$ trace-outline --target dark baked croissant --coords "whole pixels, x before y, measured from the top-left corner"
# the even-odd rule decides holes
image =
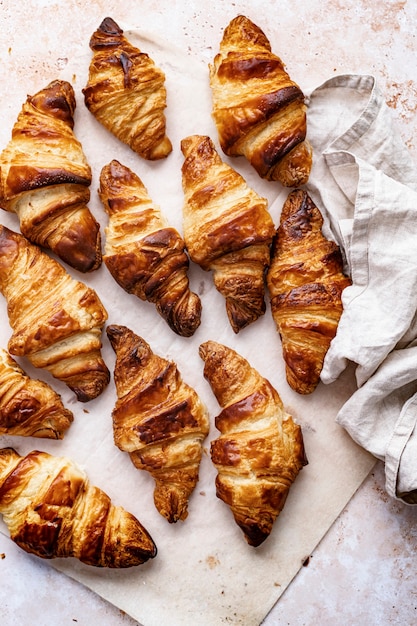
[[[30,436],[43,438],[62,439],[66,431],[73,421],[73,413],[65,408],[59,395],[47,383],[30,377],[9,354],[6,350],[0,349],[0,435],[9,435]]]
[[[183,520],[188,516],[188,502],[198,480],[199,468],[203,449],[202,443],[208,433],[209,427],[207,411],[196,392],[183,381],[176,364],[153,353],[149,345],[125,326],[111,325],[106,328],[109,339],[116,354],[114,377],[118,397],[113,413],[114,440],[117,447],[129,454],[134,465],[139,469],[148,471],[155,479],[154,502],[159,513],[171,523]]]
[[[210,67],[210,81],[213,103],[213,118],[217,127],[221,148],[229,156],[244,155],[262,178],[279,181],[285,186],[292,187],[305,184],[309,178],[312,162],[312,147],[306,139],[307,126],[304,96],[298,85],[291,80],[280,58],[271,52],[270,42],[260,28],[247,18],[240,15],[231,21],[224,31],[219,51]]]
[[[172,145],[166,134],[166,120],[164,112],[166,105],[165,75],[149,56],[132,45],[125,37],[122,30],[111,17],[106,17],[90,39],[90,47],[93,52],[93,57],[90,64],[88,82],[83,91],[86,106],[99,122],[120,140],[145,159],[154,160],[166,157],[172,150]]]
[[[205,270],[212,270],[215,287],[225,298],[228,317],[235,334],[265,313],[265,270],[269,263],[270,254],[269,247],[275,230],[266,200],[249,187],[243,177],[221,159],[209,137],[194,135],[181,140],[181,148],[185,158],[182,168],[182,181],[185,200],[183,210],[184,238],[191,259]]]
[[[109,382],[109,372],[101,356],[101,332],[107,318],[107,313],[95,291],[83,283],[72,278],[60,263],[51,258],[37,246],[30,243],[25,237],[0,225],[0,290],[7,300],[9,321],[13,333],[8,344],[8,350],[14,356],[27,357],[34,366],[48,370],[52,375],[73,390],[79,400],[85,402],[99,395]]]
[[[350,284],[350,280],[343,272],[343,262],[340,250],[336,243],[325,238],[322,232],[323,218],[321,213],[307,193],[302,190],[296,190],[290,193],[283,207],[279,224],[271,252],[271,262],[267,277],[267,282],[270,294],[272,314],[282,341],[283,356],[286,364],[286,374],[289,385],[298,393],[309,394],[315,389],[319,381],[324,359],[331,341],[335,335],[343,308],[342,301],[342,290]]]
[[[274,522],[284,507],[290,488],[302,467],[307,464],[301,428],[285,410],[279,394],[265,378],[234,350],[213,341],[207,341],[200,346],[200,356],[205,362],[204,373],[223,411],[216,417],[215,423],[221,435],[211,443],[211,458],[218,472],[216,479],[216,492],[218,497],[230,506],[234,519],[243,532],[248,545],[258,546],[270,535]]]
[[[21,232],[32,242],[51,250],[62,260],[77,270],[84,272],[95,270],[101,263],[100,227],[87,206],[90,197],[91,171],[80,144],[73,132],[76,102],[73,88],[68,82],[56,80],[33,96],[28,96],[13,128],[11,140],[0,156],[0,206],[5,210],[16,213],[20,221]]]
[[[156,556],[157,549],[150,535],[136,518],[120,506],[115,506],[107,494],[97,487],[92,485],[84,472],[75,463],[64,457],[59,457],[35,450],[22,457],[13,448],[2,448],[0,452],[0,512],[9,530],[11,538],[18,546],[27,552],[46,559],[69,557],[74,557],[91,566],[114,568],[124,568],[139,565]]]
[[[190,337],[199,325],[201,317],[201,302],[199,297],[190,290],[188,276],[189,260],[185,250],[185,244],[179,233],[168,225],[159,208],[152,201],[141,179],[128,168],[114,160],[101,170],[99,194],[109,218],[109,223],[105,230],[106,238],[104,260],[107,267],[114,278],[124,290],[154,304],[158,312],[166,321],[172,330],[182,336]]]

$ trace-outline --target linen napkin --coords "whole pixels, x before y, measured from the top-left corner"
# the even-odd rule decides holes
[[[309,100],[309,133],[316,157],[309,184],[312,197],[323,210],[328,230],[341,247],[352,283],[343,293],[344,310],[337,333],[326,356],[321,378],[324,383],[335,381],[350,361],[356,364],[356,380],[359,388],[342,407],[336,418],[356,442],[385,463],[387,493],[410,503],[417,503],[417,439],[416,427],[417,405],[417,169],[395,126],[394,120],[374,77],[367,75],[342,75],[329,80],[311,93]]]

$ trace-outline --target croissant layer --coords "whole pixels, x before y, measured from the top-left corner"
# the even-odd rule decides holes
[[[105,230],[106,238],[104,261],[112,276],[125,291],[154,304],[159,314],[177,334],[188,337],[194,334],[201,321],[201,302],[199,296],[190,290],[188,276],[189,262],[183,239],[175,229],[169,226],[160,209],[151,199],[141,179],[128,168],[114,159],[101,170],[99,194],[109,218],[109,223]]]
[[[217,496],[229,506],[249,545],[256,547],[265,541],[270,534],[274,523],[284,506],[291,486],[302,468],[307,462],[301,428],[286,411],[278,393],[264,377],[233,349],[213,341],[208,341],[200,345],[199,353],[204,362],[204,373],[222,410],[214,421],[221,435],[211,443],[211,459],[217,470],[216,485]]]
[[[222,160],[218,154],[211,139],[207,136],[193,135],[182,140],[181,147],[184,157],[182,169],[182,181],[184,193],[183,218],[185,243],[191,259],[207,271],[212,271],[214,283],[218,291],[225,297],[226,309],[231,326],[236,334],[265,313],[265,271],[269,263],[269,249],[275,229],[268,208],[267,200],[251,189],[241,175]]]
[[[262,178],[280,181],[284,186],[292,187],[305,184],[309,178],[312,162],[312,147],[306,139],[307,127],[306,109],[303,92],[287,73],[281,59],[272,53],[270,43],[262,30],[247,17],[240,15],[231,21],[224,31],[219,51],[210,67],[210,80],[213,104],[213,117],[217,127],[220,144],[226,155],[233,156],[245,156]]]
[[[77,270],[85,272],[97,269],[101,263],[101,250],[100,227],[87,205],[90,198],[91,171],[79,142],[74,135],[74,114],[76,103],[73,87],[66,81],[55,80],[33,96],[28,96],[13,128],[11,140],[0,156],[0,206],[5,210],[16,213],[19,219],[21,232],[32,242],[51,250],[63,261]]]
[[[107,494],[91,484],[87,476],[75,463],[64,457],[58,457],[35,450],[22,457],[13,448],[3,448],[0,452],[0,511],[9,530],[12,540],[25,551],[45,559],[73,557],[91,566],[114,568],[125,568],[139,565],[156,556],[157,549],[149,533],[135,517],[120,506],[115,506]]]
[[[111,17],[106,17],[90,38],[90,47],[93,52],[93,57],[90,64],[88,82],[83,90],[85,105],[100,123],[120,140],[145,159],[154,160],[165,158],[172,150],[172,145],[166,134],[166,120],[164,111],[166,107],[166,99],[165,76],[161,69],[157,67],[149,55],[141,51],[127,40],[122,30]]]
[[[313,392],[319,381],[324,359],[331,342],[336,333],[340,317],[343,311],[342,297],[343,289],[352,283],[343,271],[343,261],[340,250],[336,243],[325,238],[322,232],[323,216],[306,191],[295,190],[289,194],[282,210],[280,221],[271,251],[271,262],[267,276],[267,280],[271,301],[272,314],[282,341],[283,356],[286,364],[287,382],[297,393],[306,394]]]
[[[9,322],[13,332],[8,344],[8,350],[13,356],[26,357],[35,367],[44,368],[74,391],[79,401],[88,401],[98,396],[109,382],[109,372],[101,356],[101,333],[108,315],[95,291],[81,282],[71,277],[61,264],[50,257],[37,246],[32,244],[20,234],[0,225],[0,290],[7,300]]]
[[[116,355],[114,375],[118,399],[113,411],[114,442],[120,449],[128,453],[137,469],[147,470],[155,480],[154,501],[158,512],[171,523],[187,519],[189,499],[198,481],[199,467],[203,449],[202,444],[209,431],[207,411],[196,392],[184,382],[175,363],[155,354],[144,340],[125,326],[109,325],[106,330]]]

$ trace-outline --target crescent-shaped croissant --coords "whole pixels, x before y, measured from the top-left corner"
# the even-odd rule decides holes
[[[203,449],[202,444],[209,431],[208,415],[205,407],[194,390],[184,382],[176,364],[155,354],[143,339],[124,326],[112,325],[107,327],[107,335],[116,354],[114,377],[118,397],[113,413],[114,442],[118,448],[128,453],[136,468],[149,471],[155,481],[154,502],[159,513],[171,523],[187,519],[189,498],[198,481],[199,469]]]
[[[99,195],[110,220],[105,230],[106,235],[104,260],[105,264],[116,281],[125,291],[154,304],[158,312],[174,332],[185,337],[193,335],[201,321],[201,302],[199,296],[190,290],[188,276],[189,260],[185,250],[185,244],[179,233],[173,228],[169,226],[160,209],[152,201],[143,183],[138,176],[127,167],[114,160],[101,170]]]
[[[96,270],[101,265],[101,251],[100,228],[87,205],[90,197],[91,171],[80,144],[73,132],[76,102],[73,87],[66,81],[55,80],[33,96],[28,96],[13,128],[11,140],[0,156],[0,207],[19,216],[21,233],[32,242],[51,250],[65,263],[82,272]]]
[[[222,149],[229,156],[245,156],[262,178],[279,181],[285,186],[293,187],[305,184],[309,178],[312,162],[312,147],[306,139],[307,127],[306,108],[302,91],[289,76],[280,58],[272,53],[270,43],[262,30],[247,17],[240,15],[231,21],[224,31],[219,51],[210,67],[210,81],[213,105],[212,112]]]
[[[269,263],[270,255],[269,249],[275,229],[266,200],[249,187],[243,177],[220,158],[211,139],[206,136],[193,135],[182,140],[181,148],[185,158],[182,167],[182,182],[184,194],[183,216],[184,238],[191,259],[205,270],[212,271],[214,283],[217,289],[226,299],[226,309],[231,326],[236,333],[265,313],[265,271]]]
[[[246,540],[252,546],[259,546],[270,535],[274,522],[284,507],[290,488],[303,466],[307,464],[301,428],[285,410],[279,394],[266,379],[233,349],[213,341],[207,341],[200,346],[199,354],[204,361],[204,373],[222,410],[214,421],[221,435],[211,443],[211,458],[217,470],[216,485],[217,496],[229,506],[236,522],[243,532]]]
[[[279,224],[271,251],[271,262],[267,277],[272,314],[282,341],[283,356],[286,366],[286,374],[289,385],[300,394],[308,394],[314,391],[319,381],[324,359],[332,340],[336,333],[340,317],[343,311],[342,292],[352,282],[343,272],[343,261],[340,250],[336,243],[325,238],[322,232],[323,217],[320,211],[306,191],[295,190],[289,194],[282,210]]]
[[[79,400],[85,402],[98,396],[108,384],[110,375],[101,355],[101,333],[108,315],[95,291],[70,275],[60,263],[50,257],[37,246],[32,244],[22,235],[0,225],[0,291],[7,300],[9,322],[13,332],[8,344],[8,350],[14,356],[25,357],[36,367],[45,369],[73,390]]]
[[[60,395],[51,388],[46,382],[31,378],[9,354],[6,350],[0,348],[0,435],[7,435],[30,436],[42,438],[61,439],[73,421],[73,413],[64,407]]]
[[[92,485],[84,471],[68,458],[55,456],[36,450],[22,457],[13,448],[2,448],[0,452],[0,512],[14,542],[25,551],[45,559],[72,557],[92,566],[111,568],[125,568],[139,565],[156,556],[157,549],[149,533],[135,517],[120,506],[115,506],[108,495],[98,487]]]
[[[93,52],[93,57],[90,64],[88,82],[83,90],[85,105],[100,123],[120,140],[145,159],[154,160],[166,157],[172,150],[172,145],[166,134],[166,120],[165,116],[166,100],[165,75],[161,69],[156,66],[150,56],[131,44],[124,35],[122,30],[111,17],[106,17],[90,39],[90,47]]]

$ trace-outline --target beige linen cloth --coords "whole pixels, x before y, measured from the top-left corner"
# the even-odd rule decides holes
[[[386,489],[389,495],[417,505],[417,320],[417,169],[395,126],[392,115],[373,77],[368,75],[341,75],[329,80],[312,92],[309,102],[309,133],[316,157],[309,183],[311,195],[323,210],[330,230],[342,249],[353,285],[345,289],[343,296],[344,310],[337,333],[326,356],[321,378],[325,384],[336,380],[350,360],[355,364],[358,389],[342,407],[336,419],[357,443],[385,463]]]

